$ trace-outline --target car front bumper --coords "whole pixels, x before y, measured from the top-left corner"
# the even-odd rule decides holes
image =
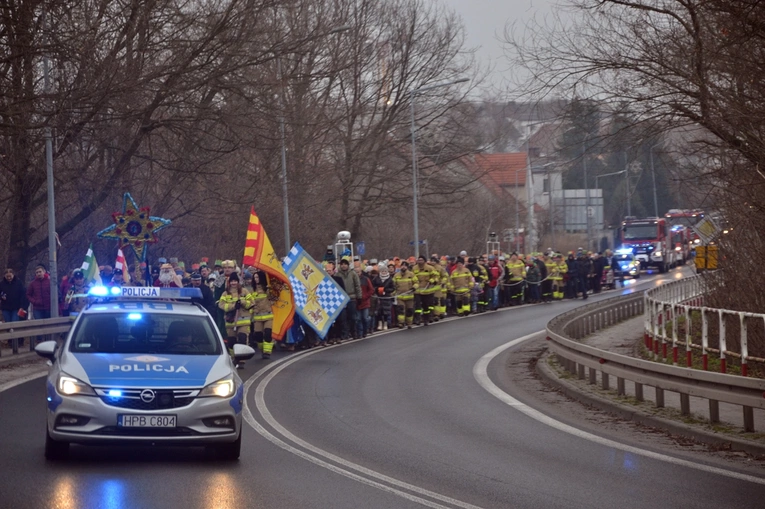
[[[234,442],[238,437],[242,427],[241,408],[241,393],[237,392],[232,398],[223,399],[213,397],[195,398],[187,405],[180,407],[155,410],[137,410],[110,405],[97,396],[62,396],[61,401],[54,410],[48,409],[47,416],[48,433],[53,440],[57,441],[87,444],[116,444],[159,443],[169,445],[199,445]],[[176,426],[172,428],[146,428],[118,426],[119,415],[176,415]],[[77,425],[66,425],[59,422],[61,416],[77,416],[88,421]],[[228,417],[231,425],[227,427],[210,426],[204,422],[214,418],[220,419]]]

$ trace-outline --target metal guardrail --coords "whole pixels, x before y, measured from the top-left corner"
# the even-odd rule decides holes
[[[634,384],[636,400],[644,401],[644,385],[655,388],[656,407],[664,407],[664,391],[680,393],[681,414],[690,415],[690,395],[709,400],[710,422],[719,422],[719,402],[741,405],[743,409],[745,431],[754,431],[754,408],[765,409],[765,380],[679,367],[605,351],[583,344],[579,340],[594,332],[612,326],[619,322],[642,314],[648,301],[642,292],[614,298],[584,306],[555,317],[547,326],[547,339],[551,341],[551,348],[565,369],[582,379],[587,378],[590,384],[596,384],[599,370],[603,389],[609,390],[611,376],[616,377],[617,393],[622,396],[626,394],[625,385],[627,379]],[[679,301],[685,298],[682,289],[665,289],[662,295]]]
[[[57,318],[28,320],[0,324],[0,342],[8,341],[12,348],[12,354],[19,354],[18,340],[24,338],[29,338],[29,351],[33,351],[36,344],[35,337],[68,332],[71,327],[73,321],[73,317],[61,317]]]
[[[703,305],[707,278],[700,275],[666,284],[645,292],[645,337],[646,346],[657,359],[661,354],[666,360],[668,345],[672,346],[673,363],[678,364],[678,347],[681,341],[678,335],[678,327],[679,317],[684,320],[685,337],[681,339],[686,349],[686,366],[692,366],[692,349],[701,350],[703,370],[708,370],[709,352],[719,354],[720,373],[727,373],[727,357],[734,357],[740,359],[742,376],[747,376],[750,361],[765,363],[765,359],[749,355],[747,340],[748,325],[754,320],[765,324],[765,314],[761,314],[706,307]],[[738,352],[728,349],[728,333],[726,325],[730,319],[738,323],[739,348]],[[692,318],[697,312],[701,318],[701,344],[692,343]],[[710,348],[709,319],[717,319],[717,338],[719,348]],[[671,326],[671,333],[666,330]]]

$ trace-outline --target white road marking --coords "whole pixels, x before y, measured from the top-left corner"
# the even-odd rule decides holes
[[[393,478],[344,459],[317,447],[297,437],[275,420],[267,407],[264,399],[265,391],[270,381],[282,371],[294,363],[307,357],[325,351],[321,349],[307,352],[296,357],[280,361],[281,365],[262,380],[255,390],[256,407],[263,418],[275,431],[288,440],[301,447],[319,456],[337,463],[342,466],[378,480],[451,505],[465,509],[481,509],[478,507]],[[448,509],[447,507],[372,480],[331,464],[296,448],[284,442],[267,431],[256,421],[248,406],[247,394],[260,372],[248,380],[245,386],[245,401],[243,413],[245,420],[261,435],[276,445],[311,462],[352,479],[400,496],[408,500],[439,509]]]
[[[266,386],[280,371],[297,361],[328,349],[364,340],[347,341],[342,344],[301,353],[272,363],[258,371],[245,383],[245,399],[243,409],[243,418],[259,434],[277,446],[317,465],[352,479],[427,506],[439,509],[446,507],[371,480],[339,467],[307,453],[285,442],[272,434],[256,421],[250,409],[247,397],[250,389],[260,376],[270,370],[279,367],[265,379],[256,389],[256,406],[266,422],[284,437],[296,444],[318,455],[369,476],[380,480],[443,502],[467,509],[481,509],[474,506],[389,477],[346,460],[314,446],[295,436],[275,420],[265,404],[264,397]],[[466,317],[451,317],[432,324],[435,325],[465,318],[476,318],[479,314],[472,314]],[[515,311],[533,306],[529,304],[500,309],[499,311]],[[374,338],[402,331],[401,329],[392,328],[388,331],[375,334]],[[527,407],[522,402],[507,403],[515,407]],[[621,293],[632,293],[635,289],[622,289]],[[654,282],[643,280],[644,284]]]
[[[478,383],[488,392],[504,403],[517,409],[524,414],[541,423],[574,436],[608,447],[672,464],[748,482],[765,485],[765,478],[740,473],[716,467],[704,465],[624,444],[589,433],[559,421],[521,402],[500,389],[490,378],[488,374],[488,366],[492,360],[506,350],[546,332],[544,330],[518,338],[496,348],[486,354],[474,365],[473,374]]]
[[[22,377],[7,383],[0,385],[0,393],[7,390],[35,379],[40,378],[47,375],[48,371],[46,367],[45,371],[28,375]]]

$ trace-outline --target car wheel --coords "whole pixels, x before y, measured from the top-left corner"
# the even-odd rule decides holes
[[[214,449],[218,458],[223,460],[230,461],[234,461],[238,460],[240,456],[241,446],[241,438],[242,434],[240,430],[238,438],[234,442],[216,445]]]
[[[55,461],[56,460],[62,460],[68,457],[70,443],[66,442],[61,442],[53,440],[50,436],[48,431],[46,429],[45,454],[46,459]]]

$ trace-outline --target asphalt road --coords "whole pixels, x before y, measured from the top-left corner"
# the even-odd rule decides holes
[[[68,463],[49,463],[43,458],[45,403],[43,378],[0,392],[0,508],[267,508],[544,507],[695,507],[762,507],[765,491],[765,472],[748,470],[682,451],[669,451],[661,445],[579,421],[564,405],[536,403],[536,394],[507,376],[507,364],[526,347],[542,348],[545,340],[533,337],[496,357],[488,366],[489,380],[517,399],[513,407],[491,395],[479,383],[473,371],[481,356],[510,341],[540,331],[551,317],[583,303],[578,301],[525,307],[443,322],[430,327],[378,335],[366,340],[248,364],[241,377],[249,380],[242,457],[235,465],[209,460],[201,449],[92,447],[73,446]],[[606,442],[600,443],[574,435],[529,416],[528,409],[539,407],[548,418],[630,446],[625,449]],[[646,277],[627,291],[650,286],[676,275]],[[667,458],[650,457],[651,452],[666,454]]]

